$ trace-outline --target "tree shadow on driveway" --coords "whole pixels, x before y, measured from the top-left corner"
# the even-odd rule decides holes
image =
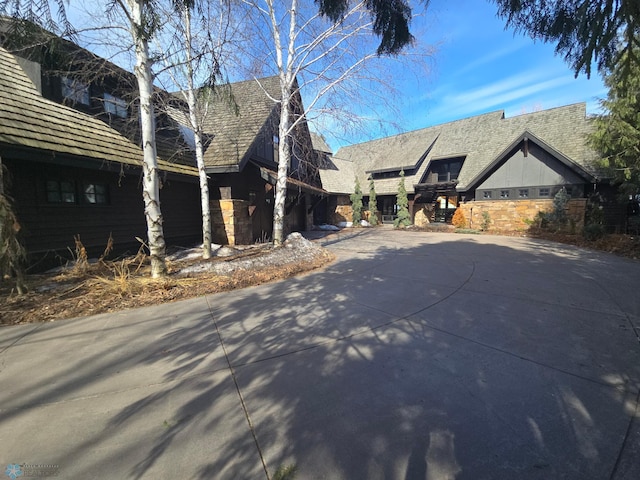
[[[592,478],[624,478],[635,470],[626,452],[631,451],[640,381],[640,351],[634,328],[640,321],[639,305],[630,298],[639,279],[637,262],[532,240],[384,232],[334,244],[340,260],[324,270],[286,281],[137,312],[125,312],[118,318],[97,317],[49,325],[29,334],[2,354],[7,364],[0,377],[9,382],[19,370],[15,363],[24,358],[27,368],[43,368],[43,359],[28,360],[29,351],[43,349],[52,373],[13,387],[3,396],[0,429],[28,428],[32,422],[58,412],[61,431],[50,431],[48,463],[74,459],[68,470],[75,479],[106,471],[128,478],[265,478],[281,464],[297,464],[299,478],[365,479]],[[77,417],[88,423],[74,438],[66,422]],[[63,341],[72,351],[59,354],[54,349]]]

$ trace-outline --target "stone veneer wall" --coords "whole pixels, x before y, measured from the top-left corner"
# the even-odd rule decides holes
[[[244,200],[230,199],[223,199],[210,202],[212,227],[212,238],[214,243],[233,245],[244,245],[252,243],[252,226],[248,208],[249,202]]]
[[[353,222],[353,210],[351,205],[338,205],[335,209],[329,220],[331,224],[336,225],[342,222]],[[370,216],[370,210],[362,210],[362,219],[368,221]],[[377,215],[379,225],[382,224],[382,214],[378,210]]]
[[[467,202],[460,205],[469,227],[479,229],[483,222],[483,212],[488,212],[491,220],[489,229],[500,231],[519,231],[526,230],[531,225],[527,222],[533,220],[540,211],[551,211],[553,207],[553,199],[530,199],[528,200],[479,200]],[[585,218],[587,199],[579,198],[570,200],[567,205],[567,215],[574,221],[577,232],[583,229]]]

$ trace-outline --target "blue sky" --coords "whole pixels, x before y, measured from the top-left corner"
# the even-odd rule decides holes
[[[554,54],[555,45],[536,42],[520,33],[514,35],[513,29],[505,30],[505,21],[496,17],[497,7],[486,0],[459,0],[455,2],[432,0],[425,16],[414,21],[413,29],[419,41],[438,44],[430,74],[419,81],[409,77],[402,82],[402,129],[412,130],[496,110],[503,110],[509,116],[586,101],[588,113],[599,113],[598,98],[606,97],[606,88],[597,72],[589,79],[582,74],[575,78],[572,70],[562,57]]]
[[[488,0],[431,0],[427,10],[412,22],[412,32],[420,43],[437,47],[427,72],[417,76],[398,68],[398,73],[392,72],[392,82],[398,86],[399,96],[392,100],[399,106],[396,112],[381,112],[382,118],[373,119],[367,132],[331,135],[331,131],[324,132],[331,147],[335,150],[342,146],[404,131],[409,131],[492,111],[504,110],[507,117],[579,102],[587,102],[587,113],[600,113],[598,99],[606,97],[606,89],[595,68],[591,80],[582,74],[575,78],[572,70],[562,57],[554,54],[555,45],[536,42],[524,35],[505,28],[505,21],[496,16],[497,6]],[[386,128],[377,128],[375,119],[387,123]],[[416,0],[418,10],[424,5]]]

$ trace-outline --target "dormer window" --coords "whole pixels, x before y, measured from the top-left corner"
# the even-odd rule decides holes
[[[464,161],[464,157],[456,158],[437,160],[432,161],[428,171],[427,179],[428,177],[430,179],[429,183],[440,183],[449,182],[457,180],[461,170]]]
[[[125,118],[128,116],[127,103],[123,99],[110,94],[105,92],[103,95],[104,107],[105,112],[116,116],[121,118]]]
[[[72,102],[90,106],[89,85],[76,79],[64,76],[61,83],[61,91],[63,98]]]

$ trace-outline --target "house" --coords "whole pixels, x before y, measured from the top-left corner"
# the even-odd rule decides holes
[[[102,253],[110,235],[117,251],[136,251],[147,235],[141,189],[142,155],[137,106],[137,85],[134,75],[75,45],[45,32],[46,40],[33,47],[21,49],[15,55],[0,46],[0,158],[6,170],[5,183],[9,183],[8,194],[13,198],[24,244],[33,260],[68,255],[77,236],[91,255]],[[276,77],[231,84],[231,101],[219,95],[211,101],[205,121],[206,144],[205,159],[210,185],[214,242],[228,244],[249,243],[270,238],[272,230],[273,192],[276,179],[278,138],[279,84]],[[160,195],[165,239],[169,245],[192,245],[201,240],[201,214],[199,180],[189,132],[185,127],[186,107],[176,96],[156,88],[156,135],[161,185]],[[296,131],[287,184],[285,232],[304,230],[312,225],[314,208],[326,194],[321,186],[306,122],[301,121]],[[295,103],[290,106],[293,115],[304,116],[301,99],[297,94]],[[8,43],[7,37],[0,33],[0,45]]]
[[[280,82],[277,76],[232,83],[209,98],[203,122],[203,132],[208,139],[204,154],[205,169],[210,178],[210,192],[214,241],[221,243],[244,244],[267,239],[272,236],[274,195],[277,176],[279,137],[278,130],[280,107]],[[304,119],[295,130],[291,163],[288,168],[287,193],[285,208],[285,233],[310,229],[314,222],[313,215],[317,205],[328,193],[322,188],[310,134]],[[187,129],[189,124],[184,108],[170,110],[171,116]],[[296,92],[291,108],[293,117],[304,116],[300,94]]]
[[[140,245],[136,238],[146,239],[146,225],[141,191],[142,153],[140,146],[124,135],[101,117],[43,96],[44,84],[49,80],[39,63],[14,56],[0,47],[0,68],[3,73],[0,77],[0,157],[4,166],[8,194],[12,197],[21,227],[22,241],[33,259],[64,254],[74,243],[74,236],[78,236],[91,255],[101,253],[111,235],[117,250],[138,249]],[[166,240],[174,244],[194,243],[200,235],[199,193],[197,171],[194,167],[159,157],[162,182],[161,196]],[[81,102],[90,109],[96,98],[106,98],[107,92],[95,92],[75,84],[75,88],[65,88],[73,82],[58,82],[61,94],[68,103]]]
[[[341,148],[320,171],[324,187],[337,196],[330,209],[336,222],[349,216],[348,194],[352,192],[356,176],[361,185],[367,185],[369,177],[374,179],[379,209],[385,222],[393,221],[396,213],[395,198],[402,170],[410,203],[410,212],[415,224],[422,225],[432,222],[450,222],[457,207],[461,208],[470,227],[479,227],[488,214],[492,228],[500,230],[525,230],[538,212],[551,209],[554,196],[562,187],[571,195],[570,212],[578,227],[584,220],[587,198],[596,191],[611,196],[608,187],[600,183],[593,165],[597,155],[588,147],[586,138],[591,126],[585,103],[581,103],[507,118],[502,110]]]

